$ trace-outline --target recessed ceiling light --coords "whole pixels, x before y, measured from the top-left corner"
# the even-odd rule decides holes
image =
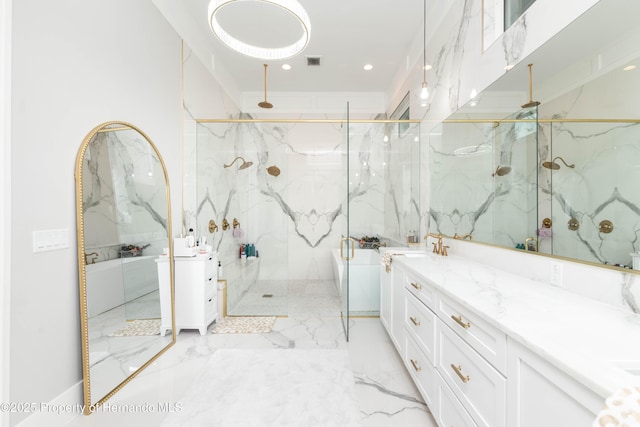
[[[433,67],[429,64],[426,65],[422,68],[425,70],[431,70],[432,68]]]
[[[291,65],[287,64],[282,64],[282,69],[285,70],[291,70]]]
[[[504,70],[508,70],[507,71],[512,69],[514,66],[513,64],[509,64],[505,66],[504,69]]]
[[[366,64],[363,68],[365,69],[363,70],[369,71],[373,69],[373,66],[370,64]]]
[[[628,71],[632,70],[636,68],[636,65],[630,65],[623,68],[624,71]]]

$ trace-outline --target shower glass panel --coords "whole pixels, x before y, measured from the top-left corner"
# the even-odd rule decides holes
[[[522,249],[527,245],[537,251],[539,241],[536,232],[538,228],[537,158],[538,146],[537,107],[531,107],[500,119],[457,119],[446,121],[431,131],[430,138],[431,199],[430,232],[439,232],[447,236],[471,234],[473,240]]]
[[[350,160],[352,156],[350,149],[350,141],[351,127],[349,121],[349,105],[347,102],[345,117],[346,115],[345,125],[342,132],[343,138],[342,150],[345,169],[344,180],[344,199],[342,203],[344,218],[343,230],[339,244],[340,262],[342,262],[342,272],[336,280],[340,292],[341,310],[341,318],[346,340],[349,341],[350,294],[349,290],[350,266],[350,261],[354,259],[355,253],[355,239],[351,237],[349,215],[350,209],[351,175]]]
[[[379,312],[379,265],[378,245],[405,246],[407,233],[419,231],[419,123],[409,121],[343,119],[334,120],[263,120],[247,119],[197,120],[197,199],[194,203],[198,236],[204,236],[217,252],[224,270],[219,279],[226,281],[226,315],[306,315],[310,303],[338,324],[341,313],[347,335],[350,316],[377,316]],[[245,260],[239,256],[242,243],[254,243],[257,257]],[[343,241],[343,256],[356,257],[349,265],[340,256],[340,243],[342,238],[354,240]],[[233,229],[233,218],[238,219],[240,231]],[[230,229],[222,229],[225,218]],[[226,168],[238,157],[236,163]],[[250,161],[250,166],[240,169]]]
[[[199,121],[197,135],[197,234],[204,237],[217,253],[223,270],[218,279],[226,282],[226,315],[287,315],[289,306],[288,288],[290,283],[289,254],[291,227],[291,220],[297,216],[288,200],[289,188],[293,188],[287,178],[298,171],[300,154],[291,150],[289,142],[289,129],[287,124],[271,123],[248,120],[222,121]]]
[[[493,194],[495,198],[492,219],[495,224],[493,241],[498,245],[535,251],[539,251],[539,239],[537,232],[540,223],[538,217],[537,176],[538,134],[537,107],[533,106],[515,113],[501,120],[492,126],[494,142],[493,169]]]

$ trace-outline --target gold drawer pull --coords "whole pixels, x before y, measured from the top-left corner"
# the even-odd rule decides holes
[[[470,328],[471,324],[468,322],[463,322],[462,317],[463,316],[457,316],[451,315],[451,318],[455,321],[461,326],[466,329]]]
[[[422,286],[418,283],[411,282],[411,287],[412,285],[415,289],[420,290],[422,289]]]
[[[451,368],[452,368],[463,383],[467,383],[470,379],[469,375],[465,376],[463,375],[461,371],[463,369],[459,366],[455,366],[454,364],[450,364]]]
[[[415,326],[420,326],[420,321],[416,319],[418,318],[416,318],[411,316],[409,317],[412,322]]]
[[[417,361],[415,361],[412,359],[410,359],[410,361],[413,366],[413,367],[417,373],[418,372],[421,371],[421,367],[419,367]]]

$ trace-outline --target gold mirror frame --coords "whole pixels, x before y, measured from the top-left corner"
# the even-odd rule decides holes
[[[89,415],[145,369],[172,346],[176,343],[174,296],[174,280],[173,253],[169,181],[165,163],[156,146],[146,134],[138,128],[130,123],[118,121],[109,121],[96,126],[84,139],[77,154],[75,169],[76,195],[76,212],[77,244],[81,334],[84,407],[84,414]],[[89,340],[89,317],[87,299],[86,267],[87,262],[85,251],[85,224],[83,210],[83,165],[89,145],[100,132],[132,130],[138,133],[149,145],[158,159],[163,172],[166,193],[167,223],[167,240],[169,264],[171,306],[171,341],[148,360],[142,364],[122,381],[118,383],[105,395],[100,397],[94,402],[91,395],[91,374]]]

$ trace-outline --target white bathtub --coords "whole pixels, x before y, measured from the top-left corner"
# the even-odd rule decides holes
[[[102,313],[158,289],[158,280],[155,256],[139,256],[141,257],[121,258],[85,265],[86,279],[87,309],[89,318]]]
[[[368,249],[355,249],[355,255],[353,259],[349,261],[349,311],[351,315],[378,315],[380,307],[380,258],[379,254],[376,250]],[[341,259],[339,249],[333,249],[331,254],[335,283],[339,293],[342,297],[343,289],[343,284],[346,283],[346,261]]]

